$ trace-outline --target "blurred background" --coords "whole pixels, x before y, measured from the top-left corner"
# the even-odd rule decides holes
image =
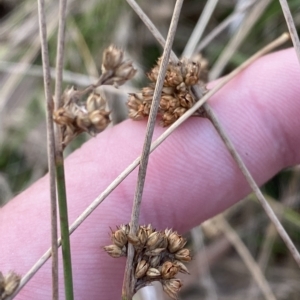
[[[47,172],[45,109],[37,11],[37,2],[33,0],[0,0],[0,197],[0,207]],[[270,286],[277,299],[300,299],[300,272],[288,251],[254,197],[250,196],[221,215],[194,229],[187,235],[195,257],[189,267],[192,275],[183,277],[184,285],[180,299],[197,299],[265,299],[244,261],[250,253],[261,267]],[[113,124],[122,121],[126,116],[126,94],[144,86],[147,81],[145,74],[163,52],[156,40],[125,1],[117,0],[110,1],[98,0],[83,1],[69,0],[66,34],[64,87],[75,85],[82,88],[93,82],[101,71],[102,50],[112,43],[122,48],[138,68],[138,75],[129,85],[123,86],[117,91],[110,89],[103,91],[113,112]],[[208,62],[212,79],[227,73],[239,65],[257,51],[287,30],[286,24],[278,0],[237,0],[207,1],[185,0],[172,50],[180,57],[187,45],[202,53]],[[299,189],[300,167],[296,166],[278,174],[263,187],[263,191],[298,248],[300,244],[300,202]],[[138,2],[163,35],[166,37],[175,1],[142,0]],[[55,66],[58,13],[58,3],[53,1],[46,1],[51,67]],[[191,46],[189,39],[197,25],[203,10],[206,14],[208,23],[199,42]],[[289,0],[289,4],[299,35],[300,29],[300,0]],[[164,299],[159,286],[139,294],[140,299]],[[82,135],[72,142],[66,150],[66,156],[88,139],[88,135]],[[224,28],[219,35],[212,37],[216,28]]]

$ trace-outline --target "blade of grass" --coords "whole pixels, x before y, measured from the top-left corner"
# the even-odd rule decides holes
[[[65,181],[64,163],[63,152],[61,141],[61,132],[59,126],[56,124],[56,133],[55,146],[56,144],[55,155],[56,181],[58,200],[60,220],[61,236],[62,251],[64,275],[65,295],[66,300],[74,300],[73,287],[72,265],[71,258],[68,215],[67,200]],[[59,5],[59,19],[57,43],[56,70],[55,93],[55,107],[56,111],[61,106],[62,80],[62,74],[64,58],[65,30],[65,25],[67,4],[67,0],[60,0]]]
[[[289,8],[288,4],[286,0],[279,0],[280,4],[282,8],[283,13],[286,20],[287,25],[290,33],[293,44],[298,58],[299,64],[300,62],[300,45],[299,36],[298,36],[294,21]]]
[[[52,300],[58,300],[58,253],[57,240],[58,236],[57,229],[57,212],[56,197],[55,174],[55,155],[54,132],[52,113],[53,105],[52,95],[50,86],[51,82],[51,79],[49,63],[49,57],[47,41],[47,32],[46,23],[45,8],[45,4],[44,0],[38,0],[38,6],[39,22],[41,45],[42,59],[43,63],[44,83],[45,96],[47,104],[46,107],[47,129],[47,140],[48,162],[50,185],[51,216],[51,230],[52,252]]]
[[[197,45],[202,36],[205,29],[216,6],[219,0],[210,0],[208,1],[207,1],[202,13],[198,20],[198,21],[188,41],[182,54],[183,57],[191,57],[194,52]]]
[[[183,0],[176,0],[175,6],[169,30],[163,53],[157,81],[155,87],[150,113],[148,120],[145,139],[139,167],[138,178],[132,211],[130,226],[130,234],[136,234],[138,228],[138,224],[143,191],[145,182],[146,174],[150,152],[150,149],[159,106],[162,89],[172,49],[172,47],[183,2]],[[136,282],[134,271],[135,271],[133,262],[135,253],[133,245],[129,243],[128,246],[127,260],[126,265],[122,293],[122,300],[128,300],[133,298]]]
[[[164,131],[162,135],[153,142],[150,149],[150,153],[152,152],[172,134],[179,126],[196,112],[197,112],[202,105],[212,96],[231,80],[255,61],[255,60],[264,55],[288,40],[290,35],[284,34],[277,39],[255,54],[228,75],[224,77],[210,90],[190,109],[174,123]],[[140,160],[139,156],[113,181],[109,185],[83,212],[72,224],[69,229],[69,233],[72,234],[88,217],[106,198],[139,164]],[[45,263],[51,257],[51,249],[48,249],[38,261],[34,265],[22,278],[20,284],[14,294],[6,300],[12,300],[16,295]],[[58,239],[58,245],[61,246],[61,239]]]

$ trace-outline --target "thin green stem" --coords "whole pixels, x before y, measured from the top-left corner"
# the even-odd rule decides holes
[[[73,290],[72,267],[70,245],[69,230],[68,217],[67,200],[65,184],[64,164],[63,157],[63,149],[61,141],[61,130],[59,126],[56,126],[56,149],[55,153],[56,173],[56,181],[58,200],[60,218],[61,238],[63,261],[65,291],[65,300],[74,300]],[[67,0],[59,0],[59,21],[57,43],[56,71],[55,94],[55,109],[61,108],[61,102],[62,80],[64,56],[65,32],[65,27],[67,4]]]
[[[67,201],[65,184],[64,163],[63,159],[56,159],[56,173],[58,202],[60,215],[61,241],[64,273],[65,287],[65,296],[67,300],[74,299],[73,290],[72,265],[71,258],[69,231],[68,212],[67,205]]]

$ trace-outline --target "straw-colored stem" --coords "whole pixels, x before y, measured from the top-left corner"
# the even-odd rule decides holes
[[[155,26],[149,18],[143,11],[137,3],[133,0],[126,0],[127,2],[136,13],[141,19],[149,30],[160,44],[164,49],[165,44],[165,40],[158,30],[157,30]],[[172,51],[170,56],[172,61],[176,61],[176,56],[174,52]]]
[[[280,3],[283,11],[284,16],[286,20],[287,25],[290,33],[293,44],[298,58],[299,63],[300,65],[300,42],[294,22],[288,4],[286,0],[279,0]]]
[[[238,48],[242,43],[250,31],[253,26],[257,21],[269,4],[270,4],[271,0],[259,0],[256,4],[249,13],[249,14],[244,20],[240,28],[236,33],[231,39],[226,46],[210,71],[209,76],[210,80],[213,80],[219,77],[223,71],[229,61]]]
[[[225,218],[221,215],[216,218],[216,224],[219,230],[221,230],[225,234],[228,239],[240,256],[244,262],[257,284],[260,288],[266,300],[277,300],[273,293],[261,270],[247,248],[238,235],[229,224]]]
[[[201,51],[216,37],[224,30],[242,13],[246,12],[249,8],[253,6],[253,4],[258,0],[254,0],[250,2],[249,3],[248,1],[246,5],[244,5],[235,11],[224,20],[216,27],[210,32],[208,34],[201,42],[197,47],[195,52],[198,53]]]
[[[164,131],[162,135],[151,144],[150,153],[152,152],[170,136],[179,126],[196,112],[197,112],[202,105],[212,96],[216,93],[225,85],[236,76],[250,65],[257,59],[287,41],[289,37],[288,33],[283,35],[258,52],[233,71],[225,77],[223,78],[210,90],[190,109],[174,123]],[[69,228],[69,232],[71,235],[106,198],[139,164],[140,160],[139,156],[113,181],[109,185],[83,212],[74,222]],[[6,300],[11,300],[26,284],[51,256],[51,249],[48,249],[44,254],[22,278],[19,286],[15,293]],[[61,241],[59,238],[58,244],[60,247]]]
[[[139,222],[140,209],[146,174],[150,152],[151,143],[152,139],[159,106],[162,89],[170,57],[172,47],[183,2],[183,0],[176,0],[175,6],[169,30],[163,53],[161,64],[159,70],[158,76],[154,91],[150,114],[148,120],[145,139],[139,167],[138,178],[135,194],[130,225],[130,234],[136,234],[138,228]],[[122,299],[132,299],[135,291],[136,280],[134,276],[134,261],[133,263],[135,252],[133,246],[129,243],[128,248],[127,258],[122,293]]]
[[[69,232],[67,200],[65,184],[64,165],[63,150],[61,142],[61,132],[60,127],[56,125],[56,141],[55,139],[56,147],[55,155],[56,177],[56,182],[58,198],[62,245],[64,277],[65,295],[66,300],[74,300],[73,289],[73,285],[71,255],[70,247]],[[57,43],[56,71],[55,94],[55,109],[57,110],[61,105],[62,81],[64,58],[65,30],[66,13],[67,5],[67,0],[60,0],[59,9],[59,21]]]
[[[300,255],[298,251],[289,236],[280,222],[269,204],[262,193],[259,188],[246,166],[238,153],[235,148],[228,135],[223,128],[218,120],[217,116],[215,114],[210,108],[208,104],[205,104],[204,107],[206,113],[208,117],[211,121],[228,149],[233,158],[242,172],[254,193],[260,202],[266,213],[276,228],[279,234],[287,246],[298,265],[300,268]]]
[[[194,52],[197,45],[202,36],[204,31],[217,4],[219,0],[208,0],[202,12],[201,16],[200,16],[196,25],[188,41],[182,54],[183,57],[191,57]]]
[[[40,31],[41,47],[43,65],[44,83],[44,87],[47,106],[46,104],[47,135],[47,141],[48,163],[50,186],[50,190],[51,224],[51,231],[52,253],[52,300],[58,300],[58,253],[57,240],[58,236],[57,229],[57,212],[56,197],[55,174],[55,155],[54,132],[52,112],[53,108],[53,103],[51,90],[50,86],[51,82],[51,79],[49,63],[49,57],[47,41],[46,14],[45,16],[45,4],[44,0],[38,0],[39,27]]]

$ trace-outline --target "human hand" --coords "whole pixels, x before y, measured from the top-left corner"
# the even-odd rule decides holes
[[[157,229],[171,228],[183,232],[224,210],[244,197],[250,192],[250,188],[214,129],[207,119],[191,118],[176,130],[150,157],[141,211],[140,225],[150,223]],[[257,183],[261,185],[283,168],[300,162],[300,137],[299,133],[300,123],[300,67],[293,49],[289,49],[266,56],[256,62],[211,98],[210,103]],[[106,254],[101,247],[110,244],[109,230],[117,225],[129,222],[137,177],[137,172],[135,171],[124,180],[71,236],[73,275],[74,279],[75,299],[120,299],[125,259],[113,259]],[[135,122],[129,120],[107,130],[87,143],[68,158],[65,163],[70,225],[87,206],[141,153],[146,127],[144,122]],[[0,210],[0,246],[1,260],[0,269],[4,274],[11,270],[24,275],[50,246],[50,207],[48,181],[47,175]],[[48,261],[29,282],[15,299],[51,299],[51,265]],[[155,138],[165,130],[158,126],[155,130]],[[62,283],[60,289],[61,299],[64,299]],[[61,282],[64,275],[60,272]]]

